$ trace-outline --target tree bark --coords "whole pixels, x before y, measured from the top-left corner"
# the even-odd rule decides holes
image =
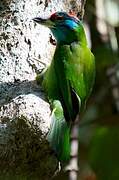
[[[63,0],[59,1],[55,0],[50,1],[30,0],[5,0],[0,2],[0,165],[0,177],[5,178],[5,173],[9,174],[12,179],[20,174],[24,176],[28,176],[33,179],[33,177],[43,179],[50,179],[56,170],[58,162],[55,156],[49,146],[46,138],[50,125],[50,115],[51,113],[49,104],[46,101],[45,96],[40,86],[38,86],[35,80],[37,73],[42,71],[44,64],[49,64],[53,56],[55,47],[50,42],[49,37],[50,37],[48,29],[39,25],[35,25],[31,19],[39,15],[49,15],[53,12],[58,10],[69,12],[70,9],[73,9],[73,6],[80,7],[76,5],[80,1],[73,1]]]

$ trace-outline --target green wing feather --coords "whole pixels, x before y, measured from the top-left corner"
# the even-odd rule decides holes
[[[59,159],[59,160],[64,161],[68,161],[70,156],[70,129],[66,121],[65,120],[63,112],[63,109],[61,104],[60,101],[56,100],[54,101],[53,102],[53,109],[51,118],[52,122],[51,123],[51,127],[47,137],[49,142],[50,142],[50,144],[53,149],[56,153]]]

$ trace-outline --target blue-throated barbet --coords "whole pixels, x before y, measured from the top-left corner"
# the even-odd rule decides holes
[[[81,112],[91,92],[94,82],[95,72],[95,68],[94,57],[87,45],[87,42],[82,22],[76,17],[70,15],[64,12],[56,12],[49,17],[51,18],[45,19],[38,17],[32,19],[36,22],[49,28],[53,34],[57,41],[55,53],[50,66],[44,74],[44,79],[43,77],[42,85],[47,95],[52,108],[52,121],[50,130],[48,135],[48,139],[52,147],[55,151],[59,159],[65,161],[69,160],[70,154],[70,133],[71,127],[76,118],[77,114]]]

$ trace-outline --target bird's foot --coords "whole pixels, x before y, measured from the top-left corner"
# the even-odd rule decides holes
[[[47,70],[47,67],[45,67],[41,72],[37,74],[36,79],[36,80],[38,84],[42,84],[43,78],[44,80],[44,75]]]
[[[51,34],[50,35],[50,43],[55,46],[57,45],[55,44],[57,44],[55,39],[53,38]]]
[[[58,162],[58,166],[52,178],[56,177],[57,175],[61,170],[61,164],[62,163]]]

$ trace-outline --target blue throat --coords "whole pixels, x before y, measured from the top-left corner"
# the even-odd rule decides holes
[[[59,43],[62,42],[68,44],[72,42],[73,42],[73,37],[75,40],[75,35],[74,33],[76,29],[77,27],[78,29],[79,24],[72,19],[66,19],[65,21],[59,24],[56,24],[56,27],[53,29],[51,29],[52,32],[55,37]]]

